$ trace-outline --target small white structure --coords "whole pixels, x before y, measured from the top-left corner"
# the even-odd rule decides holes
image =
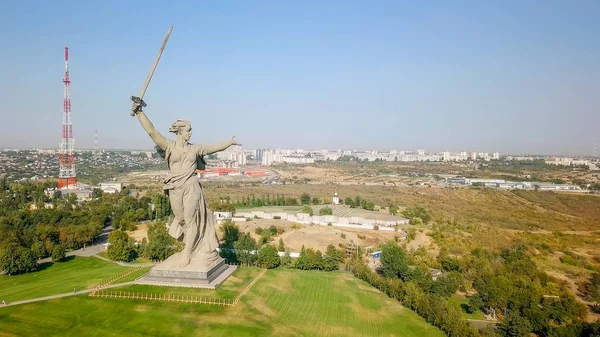
[[[339,205],[340,201],[340,198],[337,192],[335,192],[333,197],[332,200],[333,205]]]
[[[105,193],[113,194],[114,193],[120,193],[123,187],[122,183],[120,182],[108,182],[106,183],[101,183],[100,185],[100,189]]]
[[[218,221],[222,221],[227,219],[231,219],[232,217],[232,212],[213,212],[216,220]]]

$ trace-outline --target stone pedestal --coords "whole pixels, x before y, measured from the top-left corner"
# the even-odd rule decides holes
[[[218,258],[216,261],[205,266],[201,266],[191,269],[189,265],[184,268],[177,268],[166,266],[162,263],[152,268],[148,274],[147,274],[135,282],[141,284],[164,286],[204,288],[214,289],[228,277],[238,267],[226,264],[224,259]]]

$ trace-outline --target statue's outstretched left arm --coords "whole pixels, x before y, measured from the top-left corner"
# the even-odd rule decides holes
[[[198,155],[209,155],[218,152],[223,151],[230,147],[232,145],[242,145],[238,143],[237,143],[235,139],[235,135],[230,139],[219,143],[208,145],[199,145]]]

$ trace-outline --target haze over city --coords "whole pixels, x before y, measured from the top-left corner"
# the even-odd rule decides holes
[[[223,135],[233,135],[248,148],[274,147],[348,149],[426,149],[430,151],[478,151],[578,155],[592,154],[600,120],[600,48],[597,38],[600,3],[580,0],[576,6],[560,1],[545,2],[543,6],[515,1],[492,4],[475,2],[412,4],[351,2],[305,3],[261,2],[163,3],[103,1],[95,2],[7,2],[0,13],[0,38],[5,43],[0,53],[0,147],[55,147],[59,146],[63,97],[63,47],[70,46],[71,87],[74,134],[77,148],[93,148],[96,128],[102,148],[152,148],[152,142],[129,115],[129,96],[137,94],[169,25],[174,25],[174,31],[145,98],[149,105],[145,110],[159,130],[166,136],[170,125],[176,118],[192,121],[194,143],[222,141]]]

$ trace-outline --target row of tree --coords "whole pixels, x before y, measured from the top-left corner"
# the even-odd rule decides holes
[[[238,198],[235,203],[235,207],[251,207],[274,206],[296,206],[299,204],[297,199],[289,197],[285,198],[283,194],[279,195],[271,195],[269,194],[257,197],[254,194],[250,196],[245,196],[240,199]],[[225,198],[226,202],[224,204],[230,203],[229,199]]]
[[[371,210],[371,211],[375,210],[375,204],[372,202],[362,198],[360,196],[356,196],[354,199],[350,197],[346,197],[344,200],[344,204],[350,207],[351,208],[361,208],[367,210]]]
[[[473,332],[464,327],[445,320],[442,316],[456,316],[455,310],[448,307],[445,300],[459,289],[472,295],[468,298],[468,310],[472,313],[480,310],[487,314],[501,320],[495,329],[482,332],[487,336],[525,336],[533,332],[538,336],[591,336],[584,331],[592,331],[594,325],[586,325],[583,321],[587,313],[587,308],[578,302],[565,286],[538,269],[527,253],[524,247],[519,246],[496,253],[477,249],[471,255],[459,258],[441,254],[438,261],[447,273],[433,281],[426,265],[395,243],[386,243],[381,250],[381,272],[383,276],[376,275],[365,269],[359,261],[353,267],[356,275],[396,298],[451,335],[460,336],[472,336]],[[593,278],[588,289],[592,289]]]

